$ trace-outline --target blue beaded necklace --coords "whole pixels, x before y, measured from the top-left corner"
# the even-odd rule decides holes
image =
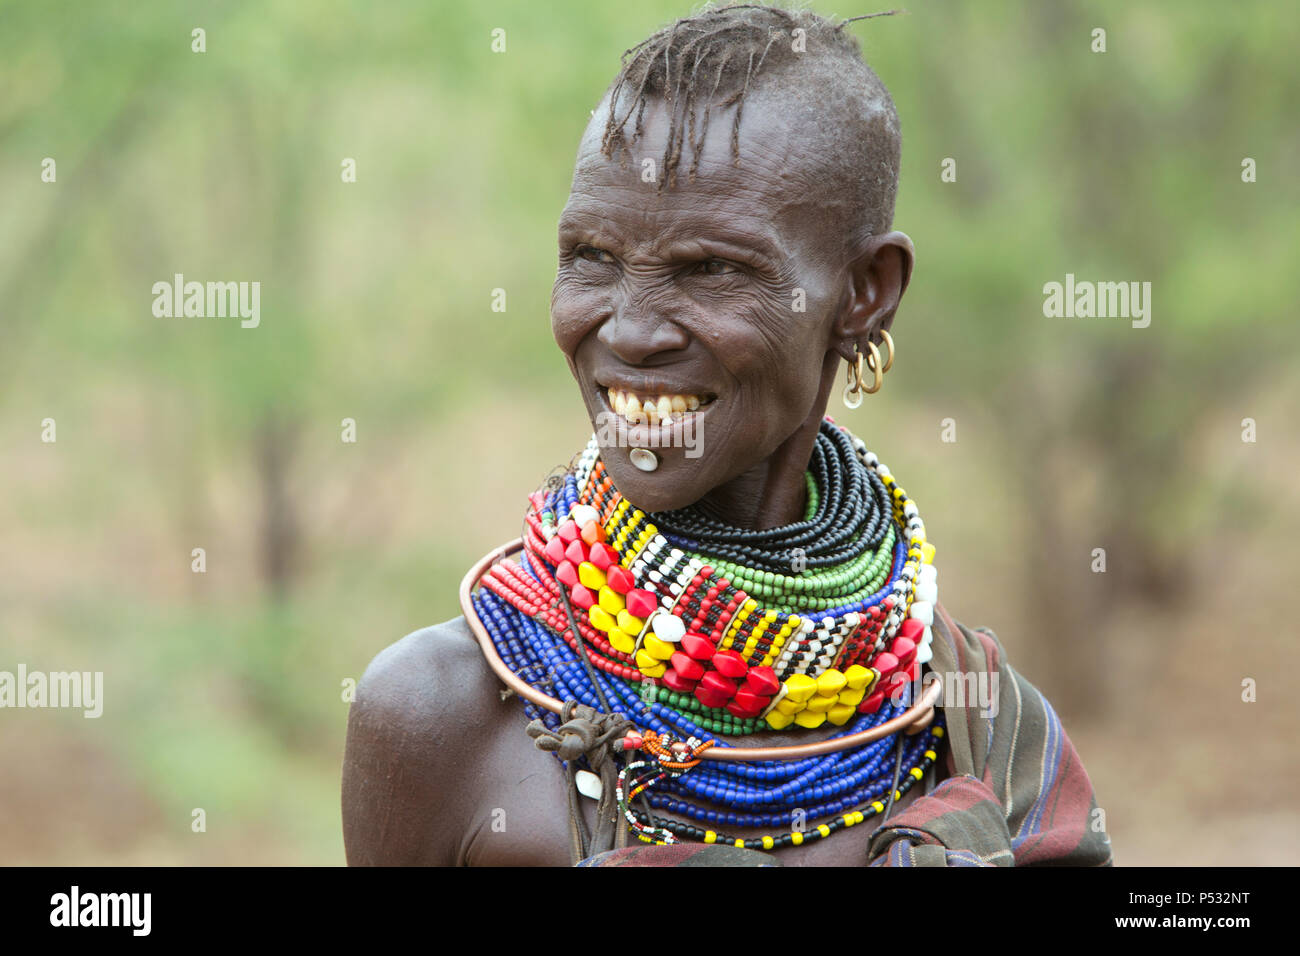
[[[942,711],[936,710],[934,723],[926,732],[907,735],[900,731],[856,749],[786,761],[711,761],[700,763],[688,772],[656,777],[656,787],[647,793],[639,812],[629,804],[624,809],[641,839],[651,842],[728,842],[755,849],[799,845],[887,812],[935,761],[943,730]],[[591,668],[558,633],[482,587],[472,595],[473,605],[507,667],[530,684],[561,700],[572,700],[598,710],[614,709],[638,726],[669,739],[725,748],[726,742],[693,722],[687,714],[638,693],[638,684]],[[860,714],[829,740],[869,730],[903,714],[911,701],[905,693],[899,701],[887,700],[876,712]],[[566,515],[579,499],[579,481],[569,472],[546,497],[546,512]],[[732,839],[713,828],[790,828],[780,836]],[[552,731],[560,729],[561,717],[524,699],[525,713]],[[906,550],[900,543],[893,556],[890,581],[898,578]],[[542,580],[527,553],[521,557],[521,566],[534,580]],[[709,826],[705,827],[652,815],[660,810]],[[875,600],[891,588],[887,583]]]

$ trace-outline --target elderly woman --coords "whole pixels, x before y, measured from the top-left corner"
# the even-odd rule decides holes
[[[898,120],[890,96],[843,27],[810,13],[738,5],[677,21],[630,51],[584,133],[559,231],[559,265],[552,296],[551,323],[596,431],[586,449],[527,502],[524,540],[481,561],[462,586],[463,617],[411,634],[379,655],[363,677],[350,719],[342,795],[348,862],[429,864],[704,863],[958,865],[1111,862],[1087,775],[1048,702],[1009,666],[995,636],[956,624],[939,603],[934,550],[916,506],[873,450],[826,414],[832,396],[856,408],[896,361],[891,329],[914,264],[910,238],[891,229],[900,155]]]

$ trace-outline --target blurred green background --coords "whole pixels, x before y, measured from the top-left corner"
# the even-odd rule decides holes
[[[526,492],[583,445],[589,426],[547,325],[556,235],[578,137],[624,50],[692,7],[682,2],[281,2],[0,2],[0,669],[104,671],[104,716],[88,721],[75,711],[0,711],[0,863],[341,864],[339,773],[347,711],[343,690],[377,651],[409,631],[456,615],[458,579],[476,556],[518,533]],[[1093,778],[1120,863],[1294,863],[1300,846],[1293,582],[1300,555],[1298,364],[1300,142],[1297,16],[1270,3],[915,3],[905,14],[850,26],[897,101],[905,140],[896,225],[915,239],[919,265],[894,329],[899,358],[882,391],[855,412],[831,409],[887,461],[926,514],[948,609],[967,625],[989,625],[1060,712]],[[261,321],[154,318],[151,285],[180,271],[189,279],[261,281]],[[1152,323],[1043,317],[1043,284],[1077,278],[1152,282]],[[817,12],[851,17],[877,8],[816,3]],[[357,442],[340,441],[342,419],[356,419]],[[341,182],[342,159],[356,159],[357,182]],[[1242,679],[1258,681],[1258,701],[1242,702]],[[1257,161],[1257,183],[1242,182],[1243,157]],[[56,159],[57,182],[41,182],[43,158]],[[1093,548],[1106,548],[1107,573],[1093,573]],[[191,549],[202,547],[207,573],[191,572]],[[206,53],[191,52],[193,28],[206,30]],[[57,442],[41,442],[44,418],[56,419]],[[191,831],[192,809],[205,809],[207,832]],[[939,179],[947,157],[957,160],[957,182]],[[490,309],[495,288],[507,290],[507,312]],[[491,51],[492,29],[505,29],[506,52]],[[1106,53],[1091,52],[1096,27],[1106,29]]]

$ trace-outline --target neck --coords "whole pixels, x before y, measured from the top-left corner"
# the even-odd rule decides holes
[[[803,518],[807,503],[805,476],[817,435],[824,417],[830,391],[834,384],[838,358],[830,352],[817,398],[807,418],[770,456],[746,472],[706,493],[694,507],[714,519],[743,529],[764,530],[789,524]]]
[[[761,530],[785,525],[801,519],[806,507],[806,491],[805,476],[818,430],[820,418],[806,422],[769,457],[741,475],[707,493],[695,506],[700,511],[717,520],[739,528]]]

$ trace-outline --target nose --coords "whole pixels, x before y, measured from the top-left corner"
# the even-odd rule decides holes
[[[604,321],[597,333],[597,339],[626,365],[646,365],[658,354],[687,349],[690,337],[681,326],[653,307],[625,304]]]

